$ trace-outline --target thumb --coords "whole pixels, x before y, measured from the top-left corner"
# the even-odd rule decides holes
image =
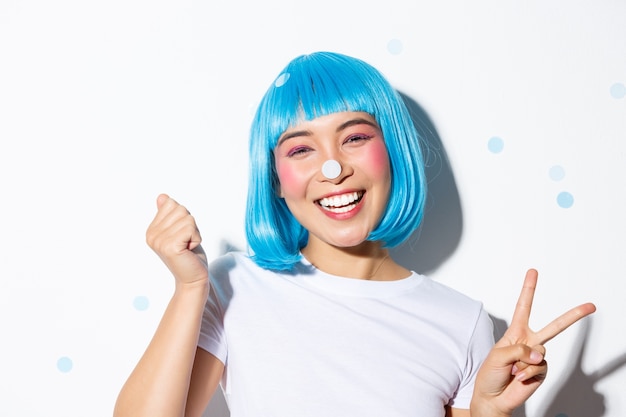
[[[157,209],[160,209],[163,205],[170,197],[166,194],[163,193],[158,196],[157,199],[156,204],[157,202]]]

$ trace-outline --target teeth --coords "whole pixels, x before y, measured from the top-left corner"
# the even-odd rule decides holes
[[[360,199],[361,192],[354,192],[346,194],[330,197],[319,200],[319,204],[323,207],[334,211],[341,210],[338,212],[342,212],[349,211],[352,207],[354,202]]]
[[[345,213],[350,211],[356,207],[356,204],[351,204],[351,205],[340,207],[328,207],[322,206],[323,209],[334,213]]]

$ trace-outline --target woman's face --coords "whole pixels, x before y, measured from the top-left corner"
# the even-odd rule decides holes
[[[355,247],[364,241],[378,224],[385,210],[389,196],[391,180],[389,160],[382,133],[375,120],[371,115],[361,112],[338,112],[301,123],[288,129],[282,134],[274,151],[277,173],[280,184],[279,193],[296,219],[309,231],[309,244],[314,240],[337,247]],[[322,165],[330,159],[338,161],[342,170],[336,178],[329,178],[322,173]]]

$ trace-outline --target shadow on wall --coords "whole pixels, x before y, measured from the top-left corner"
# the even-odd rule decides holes
[[[422,138],[428,185],[428,193],[424,217],[420,228],[402,245],[391,250],[394,259],[407,268],[423,274],[436,270],[439,266],[451,256],[458,246],[461,237],[463,225],[462,213],[459,195],[455,180],[444,148],[435,127],[426,113],[416,102],[406,95],[399,92],[408,109],[418,132]]]
[[[539,414],[542,417],[575,417],[579,416],[592,417],[600,417],[605,415],[606,410],[605,397],[596,390],[596,384],[608,376],[626,365],[626,352],[609,361],[599,369],[588,374],[583,371],[582,366],[584,359],[586,345],[589,339],[589,334],[593,319],[589,316],[580,323],[581,328],[573,356],[569,362],[573,365],[570,373],[564,377],[558,388],[553,395],[548,396],[549,401],[541,408],[546,410]]]

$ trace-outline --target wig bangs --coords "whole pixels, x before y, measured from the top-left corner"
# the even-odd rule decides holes
[[[336,56],[320,54],[302,56],[292,62],[276,80],[265,98],[260,114],[267,115],[268,119],[265,124],[270,130],[267,138],[271,140],[268,144],[271,149],[276,146],[278,139],[286,130],[295,126],[300,122],[335,113],[347,111],[360,112],[366,112],[376,117],[374,105],[376,102],[374,92],[362,81],[365,75],[359,72],[359,68],[354,67],[354,62],[348,63]]]

